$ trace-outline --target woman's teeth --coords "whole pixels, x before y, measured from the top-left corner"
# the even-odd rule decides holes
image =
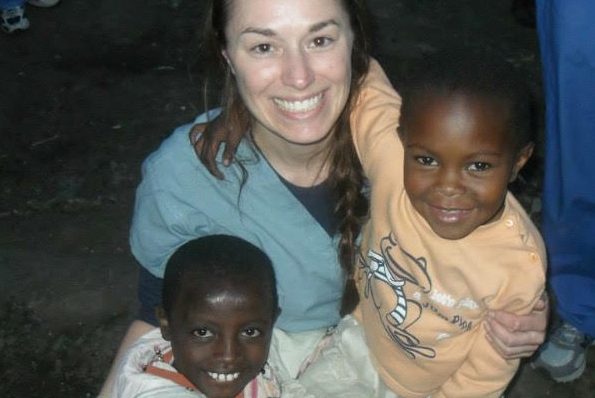
[[[239,372],[231,373],[225,373],[207,372],[210,377],[215,380],[219,382],[229,382],[234,380],[238,378],[239,376]]]
[[[307,112],[312,110],[316,108],[320,102],[322,98],[322,93],[321,93],[313,97],[300,101],[290,101],[279,99],[278,98],[274,99],[275,104],[283,110],[296,113],[299,112]]]

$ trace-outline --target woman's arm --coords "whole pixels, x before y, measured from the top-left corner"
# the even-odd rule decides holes
[[[485,325],[488,339],[496,351],[505,359],[514,359],[526,357],[531,357],[543,342],[545,337],[549,311],[549,301],[547,296],[544,292],[541,299],[536,304],[531,313],[527,315],[517,315],[501,311],[496,311],[488,313],[488,321]]]

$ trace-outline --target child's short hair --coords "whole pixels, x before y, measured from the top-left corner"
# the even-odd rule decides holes
[[[272,312],[276,313],[278,306],[278,299],[275,276],[271,260],[262,250],[250,243],[240,238],[227,235],[210,235],[193,240],[186,243],[177,249],[168,261],[164,277],[162,296],[162,307],[169,317],[176,302],[182,283],[195,283],[196,288],[204,288],[219,281],[225,281],[225,283],[241,285],[255,283],[260,286],[268,293]]]
[[[405,80],[401,90],[402,102],[400,121],[400,126],[407,126],[408,120],[414,114],[417,102],[433,95],[445,96],[458,93],[494,100],[505,106],[508,112],[508,121],[509,129],[516,151],[533,140],[534,129],[533,120],[534,102],[526,83],[526,79],[522,79],[517,70],[505,60],[492,55],[470,54],[468,50],[455,49],[448,51],[435,53],[428,55],[418,64],[414,64],[412,72]]]

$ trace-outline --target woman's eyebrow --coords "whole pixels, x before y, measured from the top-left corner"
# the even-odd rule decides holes
[[[274,30],[266,28],[248,27],[241,32],[241,35],[249,33],[257,34],[265,36],[270,37],[276,36],[277,34]],[[319,22],[315,24],[310,27],[309,32],[312,33],[319,31],[330,25],[339,26],[339,23],[333,19],[328,20]]]
[[[262,28],[248,27],[241,32],[240,35],[249,34],[247,33],[252,33],[261,35],[271,37],[276,35],[275,31],[271,29]]]
[[[330,25],[340,26],[339,25],[339,24],[336,20],[332,19],[328,19],[330,20],[323,21],[315,24],[309,29],[310,34],[321,30]]]

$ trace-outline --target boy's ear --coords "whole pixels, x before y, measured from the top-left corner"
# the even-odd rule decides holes
[[[169,327],[169,323],[166,312],[165,311],[161,305],[160,305],[155,309],[156,316],[159,322],[162,336],[164,340],[170,341],[171,339],[171,335]]]
[[[524,166],[532,155],[534,148],[534,143],[531,142],[527,144],[517,153],[509,181],[512,182],[516,179],[519,172]]]

